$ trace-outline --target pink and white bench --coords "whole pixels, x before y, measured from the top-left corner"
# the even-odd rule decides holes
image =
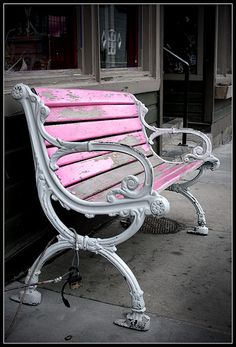
[[[38,305],[42,299],[36,284],[42,267],[46,261],[57,253],[70,248],[76,251],[87,250],[103,256],[119,270],[127,282],[131,298],[131,312],[124,318],[113,322],[119,325],[139,330],[149,330],[150,318],[144,313],[146,309],[142,291],[134,275],[127,265],[116,253],[116,246],[128,239],[140,229],[147,214],[160,218],[169,212],[168,200],[160,194],[163,190],[168,189],[183,194],[192,202],[197,214],[197,225],[191,232],[207,236],[208,230],[203,209],[195,197],[190,193],[189,188],[199,177],[205,168],[213,169],[219,167],[219,160],[213,156],[211,142],[206,135],[193,129],[159,128],[148,125],[145,119],[147,108],[131,94],[122,92],[74,89],[37,88],[35,93],[25,84],[17,84],[12,91],[12,96],[22,104],[27,120],[33,153],[39,199],[46,216],[58,232],[57,241],[51,245],[36,260],[29,271],[24,283],[29,285],[25,292],[22,291],[12,299],[20,302],[24,293],[23,304]],[[116,236],[101,239],[82,235],[77,231],[64,224],[53,208],[52,200],[59,201],[63,207],[79,212],[89,218],[99,215],[120,216],[129,218],[130,224]],[[168,134],[189,133],[199,136],[205,145],[193,148],[191,152],[183,156],[182,161],[169,161],[163,159],[151,148],[157,136]],[[191,172],[196,172],[195,177],[189,181],[181,181],[182,177]]]

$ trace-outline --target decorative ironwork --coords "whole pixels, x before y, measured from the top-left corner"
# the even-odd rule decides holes
[[[220,164],[219,159],[215,157],[212,153],[212,145],[211,141],[208,136],[201,132],[190,128],[159,128],[152,126],[147,123],[145,119],[146,111],[146,107],[138,100],[134,97],[136,103],[139,108],[140,112],[140,116],[143,126],[144,131],[146,135],[147,140],[150,145],[153,145],[156,138],[163,135],[170,134],[175,134],[182,133],[195,135],[201,138],[205,146],[205,151],[202,146],[198,145],[192,149],[192,153],[188,153],[183,156],[183,161],[176,161],[176,163],[181,163],[185,162],[186,163],[195,160],[202,160],[209,163],[211,165],[211,169],[213,170],[218,168]],[[171,162],[160,157],[151,147],[153,154],[158,157],[161,161],[166,162]],[[147,134],[146,129],[148,129],[152,131],[149,137]]]
[[[58,232],[58,241],[47,249],[38,263],[34,263],[30,270],[26,279],[31,278],[31,283],[36,283],[42,267],[47,260],[57,253],[69,248],[87,250],[103,256],[114,265],[128,282],[132,302],[131,313],[127,314],[126,319],[115,321],[116,324],[126,327],[139,330],[148,330],[150,325],[150,318],[144,314],[146,310],[142,291],[134,275],[127,265],[116,253],[116,246],[133,236],[142,226],[146,215],[154,215],[160,218],[169,211],[169,204],[167,199],[153,190],[154,175],[152,165],[145,155],[129,146],[116,143],[101,143],[92,141],[82,142],[67,142],[49,135],[45,129],[44,124],[50,112],[49,108],[45,106],[37,95],[33,94],[29,87],[19,83],[12,89],[12,96],[22,104],[26,115],[35,163],[36,181],[40,203],[48,219]],[[104,151],[104,150],[124,153],[132,156],[141,163],[144,169],[144,182],[141,188],[138,178],[132,175],[125,177],[121,183],[120,188],[114,189],[108,193],[106,202],[91,202],[82,200],[70,193],[60,182],[55,172],[58,168],[57,162],[59,158],[70,153],[85,151]],[[82,213],[88,218],[92,218],[96,215],[107,214],[111,216],[118,215],[132,219],[126,230],[115,236],[102,239],[82,236],[64,224],[56,213],[52,205],[52,200],[59,201],[64,208],[73,210]],[[199,136],[206,142],[206,150],[198,146],[194,149],[192,153],[185,156],[184,161],[200,159],[205,160],[205,167],[217,167],[220,161],[211,154],[211,143],[207,136],[199,132],[190,129],[159,129],[147,124],[144,117],[148,110],[144,105],[135,98],[146,137],[151,144],[156,137],[166,133],[188,132]],[[198,214],[198,228],[206,228],[203,210],[197,201],[189,192],[186,185],[172,185],[170,189],[182,193],[194,204]],[[28,288],[25,303],[34,305],[40,303],[41,297],[35,286]],[[58,148],[56,152],[49,159],[46,147],[45,140]],[[152,131],[150,138],[147,137],[146,128]],[[20,295],[18,299],[14,296],[14,300],[20,300]],[[154,152],[163,162],[165,161]],[[122,198],[117,197],[122,194]]]

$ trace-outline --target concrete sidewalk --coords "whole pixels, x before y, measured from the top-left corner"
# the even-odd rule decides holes
[[[112,322],[130,310],[130,297],[126,283],[114,267],[105,259],[89,252],[80,252],[80,266],[83,279],[81,287],[76,290],[65,289],[65,296],[70,302],[71,308],[64,307],[60,294],[62,283],[41,285],[42,303],[34,307],[22,305],[10,330],[8,330],[19,304],[8,299],[11,295],[17,293],[17,289],[5,293],[5,326],[8,336],[5,342],[14,343],[28,342],[83,343],[95,342],[106,343],[150,343],[201,342],[215,343],[220,342],[231,343],[231,309],[232,303],[231,262],[232,238],[231,153],[232,147],[230,142],[215,149],[214,153],[221,161],[221,167],[215,172],[208,170],[192,188],[191,190],[201,203],[205,211],[209,230],[209,235],[205,237],[185,233],[189,228],[195,225],[195,211],[186,199],[173,192],[166,191],[162,194],[167,197],[171,206],[171,210],[167,217],[183,224],[183,230],[173,234],[156,234],[139,232],[118,247],[117,252],[133,271],[144,293],[144,298],[148,315],[152,318],[150,331],[140,332],[116,326]],[[74,253],[69,250],[43,267],[40,280],[55,278],[67,272],[71,264]],[[96,236],[107,237],[123,230],[118,219],[102,228]],[[22,283],[15,282],[7,286],[12,288]]]
[[[133,342],[138,343],[155,342],[226,342],[230,340],[230,336],[214,329],[208,329],[201,326],[152,314],[150,314],[151,322],[151,327],[149,331],[141,332],[116,326],[112,322],[129,310],[118,306],[76,297],[74,296],[68,297],[71,308],[66,308],[62,303],[59,296],[53,291],[42,289],[41,291],[44,297],[42,303],[37,307],[23,306],[13,329],[6,342],[22,342],[26,343],[31,342],[57,342],[61,343],[72,342],[80,343],[85,342],[93,342],[122,343]],[[9,299],[6,308],[7,312],[6,316],[7,324],[14,315],[17,308],[17,303],[9,305]]]

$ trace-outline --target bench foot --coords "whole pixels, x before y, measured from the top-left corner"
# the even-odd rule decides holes
[[[28,271],[28,273],[25,279],[25,284],[30,286],[24,290],[19,291],[19,293],[11,296],[10,299],[13,301],[22,303],[22,304],[34,306],[41,304],[41,293],[36,290],[37,286],[33,284],[38,282],[39,276],[41,272],[41,269],[47,260],[54,256],[58,253],[64,250],[69,248],[73,248],[69,241],[60,239],[58,236],[58,241],[50,246],[43,252],[41,254],[36,260],[32,266]]]
[[[114,325],[115,324],[119,326],[128,328],[141,331],[146,331],[150,329],[150,317],[147,315],[143,313],[135,312],[130,313],[126,314],[126,318],[122,319],[117,319],[119,320],[114,321]]]
[[[146,310],[142,291],[136,278],[131,270],[128,266],[116,253],[116,248],[106,245],[105,247],[100,247],[97,252],[104,257],[113,264],[123,277],[127,284],[129,289],[129,293],[131,297],[131,312],[125,315],[125,318],[114,321],[114,324],[124,327],[137,330],[144,331],[148,330],[150,326],[150,317],[144,314]],[[133,223],[130,228],[130,232],[132,230],[132,226],[139,229],[139,224],[135,225],[136,217]],[[143,218],[138,221],[143,223]],[[100,241],[102,244],[102,241],[107,242],[107,240],[102,240]]]
[[[22,300],[22,304],[34,306],[39,305],[41,302],[41,293],[35,289],[33,288],[31,289],[27,289],[24,294],[24,290],[21,291],[17,294],[11,296],[10,299],[13,301],[17,302],[21,302]]]
[[[205,236],[208,235],[208,228],[205,226],[197,226],[192,230],[187,231],[187,233],[201,235]]]

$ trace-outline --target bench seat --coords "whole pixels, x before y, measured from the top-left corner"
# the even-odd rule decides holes
[[[185,175],[202,166],[202,161],[200,160],[190,164],[177,164],[163,163],[156,166],[154,165],[154,175],[155,179],[154,182],[153,189],[159,193],[167,188],[175,182],[179,182],[181,178]],[[102,187],[105,189],[95,194],[94,195],[94,191],[90,194],[89,186],[91,185],[91,182],[82,182],[82,187],[84,184],[84,194],[81,194],[80,197],[89,201],[104,201],[109,191],[115,189],[119,187],[122,181],[119,181],[116,185],[107,187]],[[142,182],[144,177],[144,173],[134,172],[135,176],[136,175],[140,182]],[[73,194],[74,190],[76,193],[76,186],[69,188],[69,189]],[[104,180],[104,176],[101,176],[101,182],[105,181]],[[152,157],[148,159],[156,159]],[[128,167],[125,169],[129,169]],[[119,197],[122,198],[122,196]]]

